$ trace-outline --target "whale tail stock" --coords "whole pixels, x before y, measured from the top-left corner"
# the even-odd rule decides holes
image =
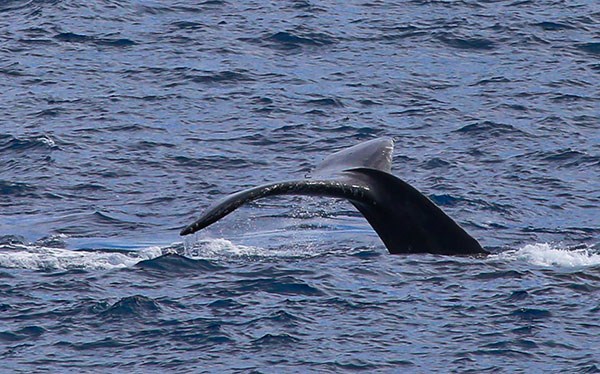
[[[303,195],[341,198],[350,201],[363,215],[378,234],[390,253],[394,254],[407,253],[430,253],[450,255],[470,255],[488,253],[469,234],[430,200],[413,187],[391,174],[393,143],[391,138],[380,138],[364,142],[328,156],[313,172],[314,179],[294,180],[267,184],[241,191],[228,196],[210,206],[201,217],[181,231],[181,235],[191,234],[212,224],[244,204],[261,198],[278,195]]]

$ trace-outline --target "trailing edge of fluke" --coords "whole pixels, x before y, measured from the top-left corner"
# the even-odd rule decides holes
[[[429,199],[412,186],[391,174],[393,143],[392,138],[377,138],[348,148],[328,156],[315,170],[310,179],[295,180],[271,183],[241,191],[228,196],[210,206],[201,217],[181,231],[181,235],[191,234],[208,226],[222,218],[244,204],[261,198],[279,195],[299,195],[322,196],[346,199],[358,209],[377,233],[391,254],[420,253],[428,253],[448,255],[469,255],[488,254],[479,243]]]

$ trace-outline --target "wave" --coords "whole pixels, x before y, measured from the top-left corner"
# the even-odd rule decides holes
[[[118,252],[74,250],[33,245],[17,244],[7,246],[3,246],[0,250],[0,268],[16,268],[36,270],[72,270],[76,269],[89,270],[105,270],[131,267],[143,260],[147,260],[161,256],[163,252],[161,248],[157,247],[150,247],[129,253]]]
[[[308,47],[318,48],[335,44],[338,40],[334,37],[328,34],[321,32],[316,32],[308,30],[298,29],[297,30],[281,31],[252,38],[245,37],[243,38],[239,38],[240,41],[256,44],[269,48],[279,50],[296,50]]]
[[[8,196],[9,195],[15,197],[40,197],[36,192],[37,188],[33,185],[21,182],[16,182],[4,180],[0,180],[0,196],[4,195]]]
[[[113,317],[120,318],[130,316],[143,316],[146,314],[151,314],[160,311],[161,308],[158,302],[150,298],[140,295],[135,295],[122,298],[102,311],[99,314],[104,317]]]
[[[588,42],[590,43],[585,43],[577,45],[577,48],[581,50],[582,51],[595,55],[600,55],[600,42]]]
[[[24,137],[20,138],[9,134],[0,134],[0,152],[30,152],[38,150],[49,151],[59,149],[54,139],[49,136],[44,134],[35,136]]]
[[[570,249],[547,243],[528,244],[518,250],[510,250],[491,256],[496,259],[512,261],[524,261],[533,265],[547,267],[557,267],[572,268],[596,266],[600,265],[600,253],[589,247]]]
[[[443,34],[438,37],[440,41],[449,46],[453,48],[465,50],[491,50],[496,48],[496,43],[492,40],[481,37],[471,37],[473,38],[456,36],[449,34]]]
[[[336,41],[334,38],[324,33],[298,33],[291,31],[280,31],[266,37],[265,39],[278,44],[286,48],[297,48],[303,45],[314,46],[320,46],[332,44]]]
[[[492,137],[520,137],[528,134],[512,125],[490,121],[482,121],[474,123],[466,125],[455,131],[455,132],[472,135],[478,137],[483,137],[487,138]]]
[[[212,272],[223,269],[223,268],[207,260],[201,259],[193,259],[173,253],[167,253],[162,256],[146,260],[142,260],[134,266],[147,270],[171,274],[180,273],[197,273],[200,271],[205,271]]]
[[[63,32],[54,36],[54,39],[61,42],[74,43],[90,43],[102,46],[125,47],[136,45],[137,43],[132,40],[125,38],[108,38],[78,34],[71,32]]]

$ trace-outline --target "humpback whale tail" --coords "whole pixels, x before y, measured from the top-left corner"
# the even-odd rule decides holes
[[[391,138],[377,138],[329,155],[313,172],[313,179],[294,180],[267,184],[241,191],[228,196],[210,206],[201,217],[181,231],[181,235],[191,234],[208,226],[230,213],[245,203],[269,196],[282,195],[299,195],[322,196],[346,199],[358,209],[371,225],[392,254],[407,253],[430,253],[450,255],[470,255],[487,253],[478,242],[430,200],[413,187],[391,174],[393,143]]]

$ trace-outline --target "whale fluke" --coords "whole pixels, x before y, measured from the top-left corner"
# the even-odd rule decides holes
[[[470,255],[487,253],[479,243],[429,199],[412,186],[391,174],[393,143],[391,138],[377,138],[329,155],[315,170],[312,175],[315,179],[294,180],[267,184],[241,191],[228,196],[210,206],[201,217],[181,231],[181,235],[191,234],[208,226],[227,215],[243,204],[262,198],[277,195],[304,195],[340,198],[348,200],[360,211],[377,233],[391,254],[413,253],[429,253],[449,255]]]

